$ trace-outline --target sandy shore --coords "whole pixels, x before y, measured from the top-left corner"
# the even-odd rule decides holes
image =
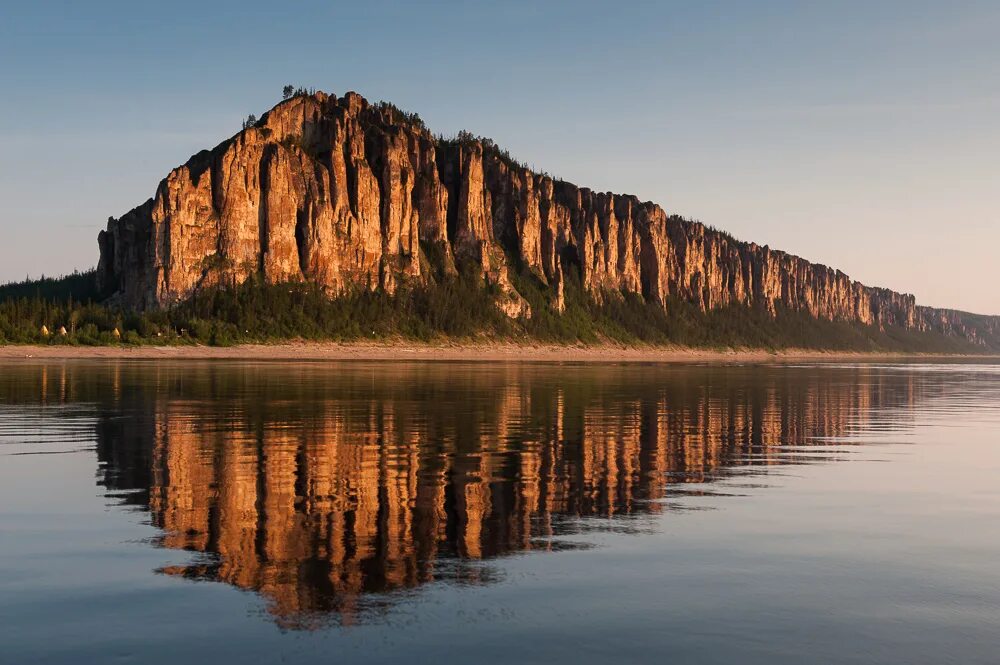
[[[761,350],[711,350],[671,347],[622,347],[609,345],[589,346],[523,345],[508,343],[481,344],[357,343],[327,343],[296,342],[270,345],[243,345],[231,347],[181,346],[98,347],[13,345],[0,347],[0,359],[124,359],[147,360],[155,359],[307,360],[387,360],[483,361],[600,362],[760,362],[918,360],[956,360],[986,358],[1000,360],[1000,356],[968,356],[923,354],[831,352],[807,350],[787,350],[776,352]]]

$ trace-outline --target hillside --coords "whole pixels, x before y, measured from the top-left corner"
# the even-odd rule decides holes
[[[154,197],[109,223],[99,236],[98,290],[111,308],[153,318],[174,335],[189,320],[222,321],[235,335],[349,337],[363,334],[528,336],[564,341],[612,339],[694,344],[953,350],[1000,350],[1000,318],[918,306],[913,296],[861,284],[839,271],[765,246],[739,241],[725,233],[667,213],[659,206],[632,196],[598,192],[531,171],[489,140],[464,133],[451,140],[432,134],[418,117],[385,103],[371,104],[354,92],[338,97],[322,93],[293,95],[217,147],[198,153],[160,182]]]

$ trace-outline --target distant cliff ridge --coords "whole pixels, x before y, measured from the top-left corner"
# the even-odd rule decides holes
[[[139,309],[159,308],[183,301],[202,288],[243,282],[256,275],[271,283],[305,280],[319,284],[332,295],[358,288],[394,291],[406,280],[427,280],[469,265],[499,292],[498,305],[509,317],[531,317],[531,307],[513,285],[511,270],[532,272],[550,291],[552,308],[562,309],[564,280],[571,270],[587,293],[599,302],[628,291],[666,307],[671,298],[680,298],[706,310],[732,305],[806,312],[817,318],[956,335],[978,344],[1000,335],[1000,319],[917,306],[913,296],[863,285],[839,271],[666,214],[658,205],[627,195],[594,192],[526,169],[489,141],[463,135],[452,141],[433,136],[418,118],[387,104],[371,104],[353,92],[341,97],[319,93],[284,100],[254,124],[212,150],[199,153],[165,177],[152,199],[109,223],[100,236],[99,286],[124,305]]]

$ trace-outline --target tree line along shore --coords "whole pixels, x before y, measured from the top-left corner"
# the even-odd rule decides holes
[[[743,306],[724,307],[706,312],[677,299],[663,307],[626,294],[597,301],[570,278],[565,286],[565,310],[559,314],[549,304],[550,293],[532,280],[531,274],[513,274],[514,281],[533,307],[531,318],[509,319],[494,305],[500,294],[472,273],[462,273],[431,283],[409,285],[393,293],[361,290],[332,298],[319,287],[306,283],[268,284],[258,281],[206,290],[173,307],[137,312],[100,299],[92,270],[63,277],[31,280],[0,286],[0,344],[56,346],[207,346],[218,347],[298,341],[313,342],[401,344],[498,344],[605,347],[619,349],[631,346],[723,351],[733,349],[775,351],[789,350],[887,353],[988,354],[1000,349],[936,333],[816,319],[804,313],[779,310],[776,314]]]

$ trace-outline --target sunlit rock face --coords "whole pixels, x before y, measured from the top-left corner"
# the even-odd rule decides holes
[[[388,594],[433,583],[486,584],[498,579],[490,560],[527,551],[542,552],[584,546],[591,529],[639,532],[650,527],[647,517],[670,511],[683,494],[713,492],[707,485],[737,475],[745,481],[771,466],[814,463],[850,454],[827,446],[832,438],[843,444],[861,426],[905,433],[915,405],[947,396],[956,384],[929,384],[914,373],[887,372],[866,365],[834,369],[834,374],[751,372],[736,368],[663,369],[655,378],[620,364],[559,368],[509,364],[490,372],[457,373],[444,365],[405,364],[375,371],[360,366],[296,369],[219,364],[146,368],[123,363],[100,367],[112,376],[96,382],[92,368],[71,365],[23,367],[14,381],[0,382],[0,393],[55,405],[87,398],[99,407],[94,423],[100,467],[97,479],[120,499],[146,511],[159,533],[155,545],[188,552],[191,557],[159,570],[167,575],[222,582],[261,594],[272,618],[285,628],[308,629],[332,621],[347,623],[371,621],[402,599]],[[218,409],[227,414],[221,419],[202,417]]]
[[[666,307],[673,296],[705,310],[734,305],[807,312],[818,318],[955,334],[974,341],[1000,330],[995,320],[987,331],[958,312],[917,307],[913,296],[865,286],[839,271],[764,246],[738,241],[727,234],[667,213],[657,205],[632,196],[596,192],[525,169],[490,142],[469,137],[446,141],[432,135],[419,119],[386,104],[370,104],[355,92],[339,97],[318,93],[298,96],[278,104],[257,123],[172,171],[160,184],[153,198],[117,219],[111,219],[99,238],[101,257],[98,273],[102,288],[127,306],[140,309],[168,306],[205,287],[242,282],[256,275],[271,283],[306,280],[320,285],[332,295],[353,287],[394,292],[403,281],[432,279],[427,269],[431,256],[444,274],[454,272],[456,261],[470,264],[499,289],[498,305],[511,317],[530,316],[530,307],[511,282],[512,269],[527,270],[553,290],[552,306],[561,311],[564,271],[574,271],[584,289],[599,301],[632,292]]]

